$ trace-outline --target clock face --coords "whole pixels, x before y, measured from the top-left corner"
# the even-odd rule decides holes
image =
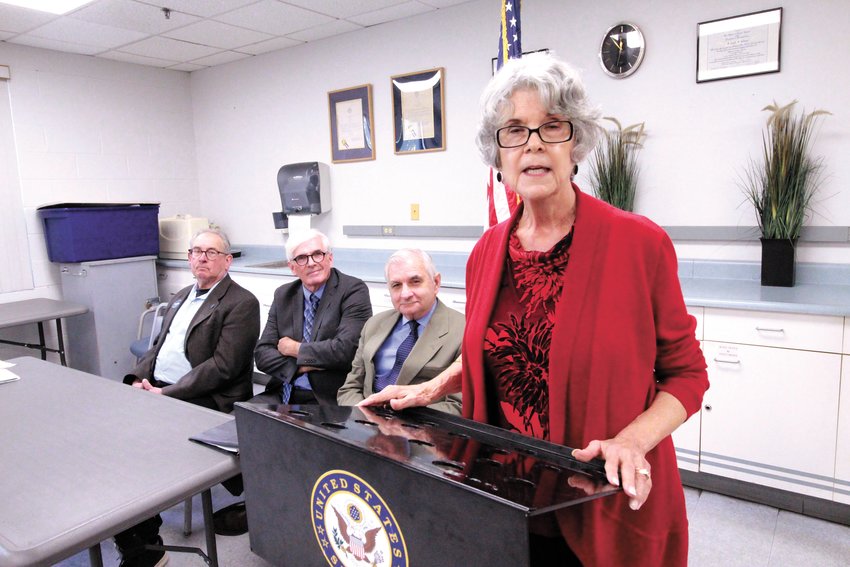
[[[645,49],[644,35],[634,24],[622,23],[610,28],[606,33],[601,44],[599,54],[601,66],[607,75],[617,78],[624,78],[635,72],[643,60]]]

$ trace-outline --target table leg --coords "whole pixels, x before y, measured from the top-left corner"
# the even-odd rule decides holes
[[[39,342],[41,349],[41,356],[42,360],[46,360],[46,348],[45,335],[44,331],[43,322],[40,321],[37,323],[38,327],[39,338]]]
[[[60,359],[62,365],[67,367],[64,345],[62,328],[61,319],[57,317],[56,322],[56,326]]]
[[[99,543],[89,548],[89,559],[91,567],[103,567],[103,563],[101,550],[100,543]]]
[[[206,550],[212,567],[218,567],[217,551],[216,544],[211,495],[211,490],[208,489],[202,492],[202,500],[204,519],[206,542]]]

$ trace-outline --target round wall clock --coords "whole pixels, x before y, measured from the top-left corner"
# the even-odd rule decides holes
[[[615,78],[624,78],[634,73],[640,65],[644,57],[645,51],[645,43],[643,34],[636,25],[628,23],[621,23],[611,27],[606,33],[599,48],[599,58],[603,71],[608,75]]]

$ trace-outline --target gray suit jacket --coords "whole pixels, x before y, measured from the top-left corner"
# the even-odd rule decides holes
[[[464,315],[438,301],[436,308],[425,330],[420,336],[401,369],[397,382],[401,385],[422,383],[436,376],[456,360],[461,353],[461,345],[465,323]],[[378,350],[389,335],[400,316],[396,310],[381,312],[368,320],[363,330],[353,362],[352,368],[338,394],[337,399],[340,405],[354,405],[374,392],[375,368],[373,361]],[[457,415],[461,413],[461,394],[454,394],[428,407]]]
[[[163,387],[163,394],[180,399],[191,399],[209,396],[213,398],[220,411],[231,412],[235,401],[247,401],[253,393],[252,379],[253,369],[251,354],[258,337],[260,324],[259,303],[253,294],[232,281],[228,274],[213,288],[189,325],[184,341],[184,352],[193,369],[175,384]],[[135,368],[124,378],[124,382],[130,384],[136,379],[152,379],[157,356],[164,343],[164,339],[179,307],[193,289],[194,285],[183,289],[172,298],[163,319],[162,328],[153,346],[142,358]]]
[[[300,345],[298,359],[282,355],[277,349],[278,339],[287,336],[297,341],[303,340],[303,295],[301,281],[296,281],[283,285],[276,290],[267,322],[254,351],[257,368],[272,377],[266,389],[266,394],[275,394],[281,390],[282,384],[293,380],[299,366],[314,366],[322,369],[308,374],[312,389],[320,403],[336,405],[336,393],[351,367],[351,363],[363,325],[373,312],[367,286],[362,280],[344,274],[333,268],[326,284],[315,318],[311,341]]]

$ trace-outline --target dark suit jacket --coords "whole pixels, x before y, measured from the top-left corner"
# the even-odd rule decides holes
[[[254,352],[257,368],[272,377],[265,393],[276,393],[280,391],[282,384],[293,380],[299,366],[314,366],[322,369],[308,374],[312,389],[319,402],[325,404],[336,405],[336,394],[350,369],[363,325],[372,313],[371,303],[367,285],[359,279],[344,274],[333,268],[324,290],[316,315],[312,332],[312,341],[301,344],[298,359],[282,355],[277,348],[278,340],[286,335],[296,341],[303,341],[303,295],[301,281],[296,281],[283,285],[276,290],[266,325]]]
[[[422,383],[433,378],[445,369],[460,356],[465,322],[464,315],[438,301],[437,306],[427,326],[402,366],[397,381],[401,385]],[[339,405],[355,405],[374,392],[375,369],[374,358],[381,346],[392,331],[400,316],[396,310],[378,313],[368,321],[362,332],[352,368],[338,394]],[[461,396],[458,392],[428,406],[434,409],[458,415],[462,412]]]
[[[163,394],[180,399],[189,399],[211,396],[221,412],[231,412],[235,402],[248,400],[252,395],[253,362],[251,355],[259,334],[260,319],[258,299],[226,275],[210,293],[191,322],[184,341],[185,354],[192,367],[191,371],[180,379],[176,384],[163,387]],[[124,382],[130,384],[136,379],[152,378],[157,357],[177,310],[195,286],[188,286],[176,294],[169,303],[160,332],[152,349],[146,353],[136,367],[124,378]]]

